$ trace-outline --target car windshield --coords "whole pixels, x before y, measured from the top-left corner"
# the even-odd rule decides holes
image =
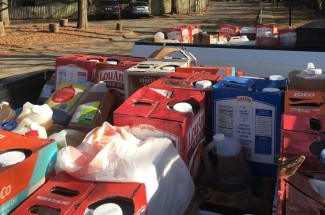
[[[118,2],[116,1],[102,1],[102,5],[105,6],[118,6]]]
[[[134,6],[147,6],[146,2],[134,2]]]

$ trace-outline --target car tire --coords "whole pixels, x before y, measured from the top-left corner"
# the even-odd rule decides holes
[[[150,15],[147,15],[146,18],[149,19],[150,17]]]

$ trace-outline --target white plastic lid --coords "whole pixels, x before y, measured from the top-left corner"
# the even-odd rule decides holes
[[[164,39],[165,37],[164,33],[162,32],[158,32],[154,35],[154,39]]]
[[[269,80],[275,81],[280,80],[285,80],[285,78],[281,75],[271,75],[270,77],[269,75]]]
[[[183,102],[179,102],[181,103],[178,103],[173,106],[173,110],[179,112],[187,113],[189,112],[193,113],[192,107],[189,103]]]
[[[123,215],[123,214],[122,210],[120,206],[114,203],[105,203],[107,204],[103,204],[99,206],[94,210],[93,215],[100,215],[104,214],[115,215]]]
[[[41,107],[38,105],[33,105],[32,110],[33,113],[39,113],[41,111]]]
[[[197,81],[195,84],[195,88],[199,89],[203,89],[210,88],[212,86],[212,82],[208,80],[200,80],[202,81]]]
[[[3,101],[2,100],[1,104],[6,105],[10,106],[9,105],[9,102]]]
[[[223,133],[218,133],[214,135],[213,138],[214,141],[221,141],[225,139],[225,137]]]
[[[93,62],[100,62],[100,60],[96,59],[88,59],[88,61]]]
[[[118,63],[118,61],[114,60],[110,60],[106,61],[106,65],[107,64],[117,65]]]
[[[263,87],[262,92],[278,92],[281,91],[277,88],[264,88]]]
[[[25,155],[23,152],[19,151],[9,151],[11,152],[6,152],[2,154],[0,154],[0,166],[4,167],[8,166],[13,165],[20,162],[24,160],[26,156]]]
[[[30,125],[30,129],[33,130],[37,130],[41,127],[40,126],[38,123],[34,122],[33,121]]]
[[[315,67],[313,63],[311,62],[310,61],[307,65],[307,69],[314,69]]]
[[[176,69],[176,67],[174,66],[165,66],[161,68],[164,70],[173,71],[177,70]]]

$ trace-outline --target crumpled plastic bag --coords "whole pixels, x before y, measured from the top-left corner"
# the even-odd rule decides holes
[[[104,122],[102,126],[94,129],[88,134],[80,145],[75,148],[71,146],[67,146],[58,152],[56,167],[57,172],[64,171],[76,178],[86,180],[106,182],[136,182],[145,183],[148,205],[148,214],[163,215],[169,214],[172,215],[184,214],[191,201],[196,187],[186,166],[173,145],[171,140],[167,138],[157,138],[149,137],[142,141],[137,138],[128,132],[128,127],[118,127],[110,125],[108,122]]]

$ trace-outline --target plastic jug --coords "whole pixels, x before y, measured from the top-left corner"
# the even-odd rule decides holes
[[[93,85],[86,94],[81,100],[78,104],[78,106],[74,112],[68,126],[69,129],[72,129],[86,132],[87,133],[96,127],[101,126],[103,122],[105,122],[108,118],[111,108],[113,104],[113,100],[108,88],[107,89],[106,84],[103,80],[97,84]]]
[[[2,103],[1,101],[0,108],[0,121],[1,125],[2,123],[10,121],[15,120],[16,116],[16,112],[11,108],[8,102],[3,101]]]
[[[60,149],[67,146],[71,146],[76,147],[79,145],[80,145],[87,133],[75,130],[69,129],[63,129],[63,130],[57,133],[55,133],[49,136],[49,139],[51,139],[55,140],[58,144],[58,148]]]
[[[325,91],[325,74],[323,74],[322,69],[318,68],[315,68],[314,64],[310,62],[310,63],[307,64],[307,68],[304,70],[296,70],[289,72],[288,78],[289,84],[288,83],[288,88],[292,90],[313,91]]]
[[[21,121],[18,125],[12,132],[18,133],[26,136],[35,137],[46,139],[47,139],[47,133],[45,128],[36,122],[33,121],[29,118],[25,118],[21,120]]]
[[[203,157],[205,169],[205,174],[208,178],[208,183],[213,186],[220,190],[227,192],[238,192],[247,191],[250,186],[252,174],[251,169],[244,159],[241,148],[241,143],[237,138],[231,137],[225,137],[225,135],[221,133],[213,135],[213,141],[208,144],[203,150]],[[218,167],[214,168],[209,159],[209,154],[212,149],[217,156],[217,166]]]
[[[39,124],[47,130],[52,127],[53,123],[53,118],[52,120],[53,113],[52,109],[46,104],[40,105],[35,105],[29,102],[26,102],[23,106],[23,108],[22,113],[18,116],[17,121],[18,124],[21,124],[20,123],[23,119],[28,118],[35,122]]]

